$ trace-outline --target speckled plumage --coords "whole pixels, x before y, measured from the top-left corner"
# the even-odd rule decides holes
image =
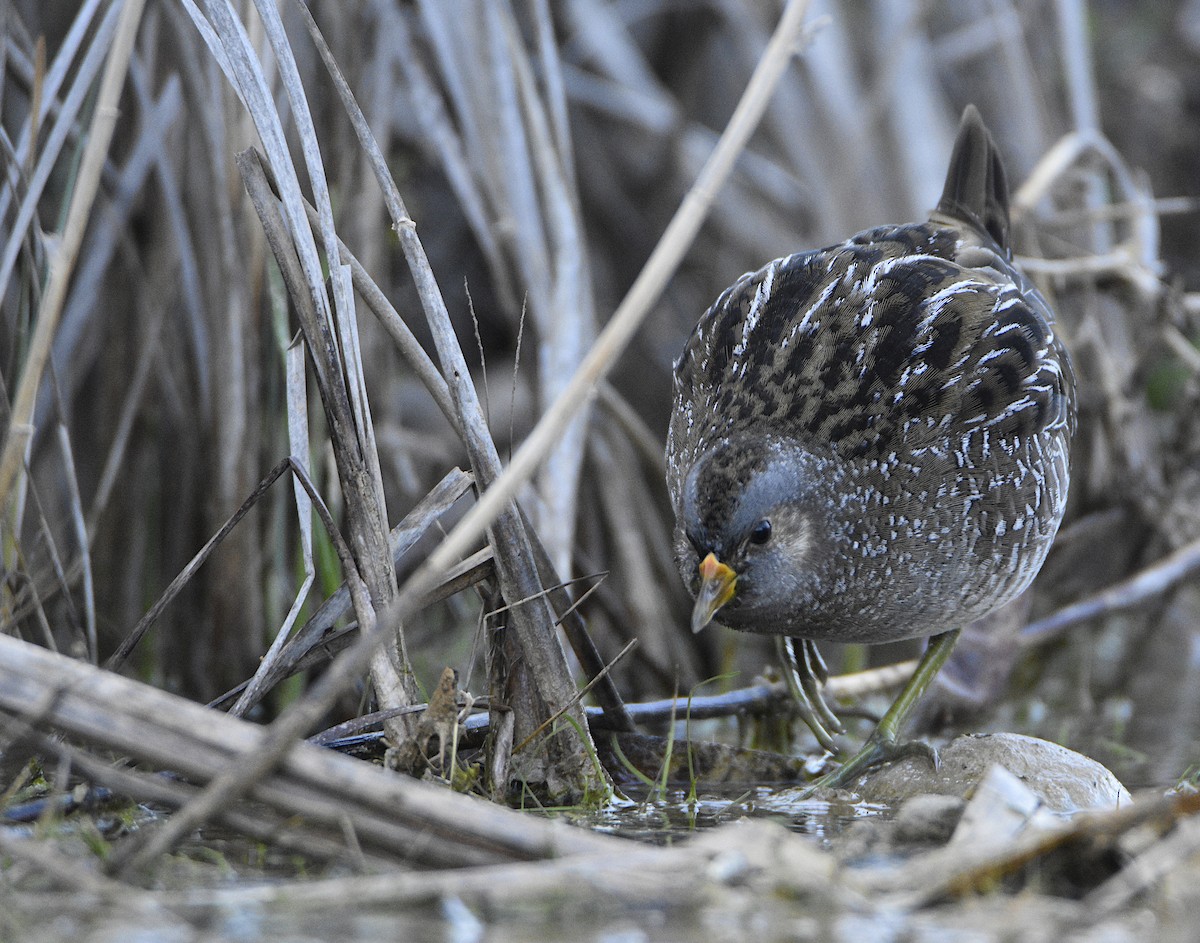
[[[959,133],[942,201],[928,222],[870,229],[839,245],[785,257],[739,279],[702,316],[676,365],[674,404],[667,447],[668,486],[676,517],[676,551],[683,579],[696,591],[698,562],[710,552],[737,574],[736,592],[714,618],[737,629],[814,639],[877,642],[946,632],[979,618],[1018,595],[1037,574],[1064,513],[1069,478],[1068,447],[1074,424],[1074,381],[1047,302],[1013,265],[1007,241],[1007,190],[997,151],[976,112],[970,108]],[[771,522],[768,540],[750,538],[761,521]]]

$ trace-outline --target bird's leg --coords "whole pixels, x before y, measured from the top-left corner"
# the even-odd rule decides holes
[[[825,700],[823,694],[823,687],[828,682],[829,670],[815,642],[808,639],[801,640],[806,672],[800,678],[806,682],[806,688],[814,705],[826,728],[834,733],[844,733],[844,726]]]
[[[840,752],[833,739],[833,734],[843,732],[844,728],[823,697],[822,687],[828,676],[828,670],[813,641],[780,636],[777,641],[786,681],[797,707],[797,712],[802,720],[811,730],[822,748],[833,754]],[[795,648],[798,642],[802,648],[799,654]]]
[[[959,637],[961,630],[952,630],[932,637],[913,674],[861,750],[836,770],[818,780],[813,788],[836,788],[846,785],[867,770],[882,763],[908,755],[919,754],[925,756],[936,767],[937,753],[926,744],[914,741],[902,742],[897,738],[902,725],[933,679],[946,661]]]

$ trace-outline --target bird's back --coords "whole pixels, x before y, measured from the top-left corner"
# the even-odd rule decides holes
[[[1006,183],[993,143],[977,115],[960,132],[942,200],[929,222],[871,229],[835,246],[785,257],[739,279],[703,314],[675,368],[675,414],[668,447],[674,461],[686,466],[731,434],[765,430],[857,462],[877,461],[897,450],[948,447],[958,440],[1012,441],[1070,433],[1073,381],[1067,356],[1053,330],[1054,316],[1042,297],[1010,262]]]

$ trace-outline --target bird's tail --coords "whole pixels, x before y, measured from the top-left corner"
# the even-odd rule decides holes
[[[1009,255],[1009,195],[1006,175],[1001,158],[991,135],[974,105],[968,105],[964,110],[950,160],[945,186],[937,208],[939,214],[970,224],[982,234],[990,235],[1005,253]]]

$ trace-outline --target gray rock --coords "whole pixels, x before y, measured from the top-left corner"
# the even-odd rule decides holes
[[[940,767],[935,771],[923,757],[908,757],[867,773],[849,788],[866,801],[897,805],[915,796],[931,794],[969,798],[991,767],[998,764],[1022,781],[1050,811],[1061,814],[1114,807],[1132,802],[1129,792],[1108,769],[1088,757],[1047,741],[1012,733],[966,735],[958,738],[939,751]]]

